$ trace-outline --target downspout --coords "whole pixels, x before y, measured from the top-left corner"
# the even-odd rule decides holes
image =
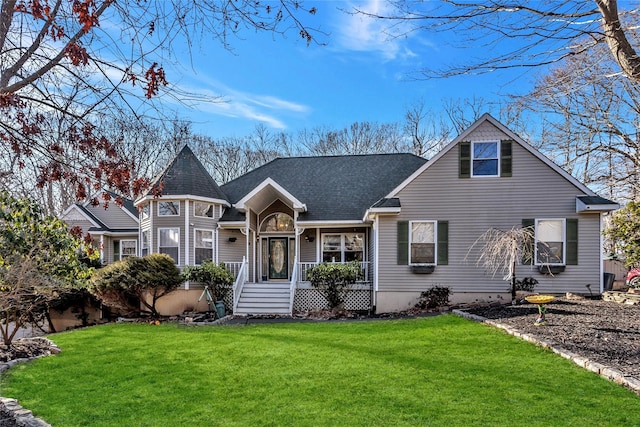
[[[191,229],[189,219],[189,201],[185,199],[185,236],[184,265],[189,265],[189,246]],[[185,281],[184,289],[189,291],[190,285],[189,281]]]
[[[599,238],[600,242],[599,249],[599,258],[600,262],[599,275],[599,289],[601,295],[604,291],[604,259],[603,252],[604,248],[603,229],[603,213],[599,213]],[[580,241],[578,235],[578,242]]]

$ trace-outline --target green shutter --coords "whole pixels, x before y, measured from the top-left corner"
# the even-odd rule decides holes
[[[522,228],[526,229],[526,228],[530,229],[531,235],[531,240],[528,245],[524,245],[529,248],[530,248],[531,252],[523,254],[522,263],[524,265],[533,265],[533,258],[535,251],[534,245],[535,223],[535,219],[522,219]]]
[[[437,221],[437,265],[448,265],[448,221]]]
[[[501,142],[500,147],[500,160],[501,164],[500,168],[500,177],[512,177],[512,140],[506,140]]]
[[[566,265],[578,265],[578,219],[574,218],[567,218],[566,221]]]
[[[459,145],[459,178],[470,178],[471,174],[471,142],[461,142]]]
[[[409,225],[408,221],[397,221],[397,265],[408,265],[409,236]]]

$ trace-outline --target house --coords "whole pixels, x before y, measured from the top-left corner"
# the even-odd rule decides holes
[[[223,262],[238,278],[227,304],[235,313],[285,313],[322,306],[327,302],[305,281],[308,269],[321,262],[360,262],[364,280],[353,287],[345,304],[348,308],[392,312],[413,307],[422,292],[439,285],[451,289],[453,302],[510,300],[509,284],[476,266],[479,248],[471,249],[479,236],[492,227],[506,230],[516,226],[530,226],[534,230],[535,254],[516,269],[519,277],[532,276],[539,280],[538,291],[546,293],[601,293],[603,277],[602,215],[619,207],[616,203],[598,196],[487,113],[429,161],[410,154],[279,158],[219,187],[189,148],[185,147],[153,182],[163,188],[159,198],[150,191],[134,202],[140,213],[139,254],[158,252],[170,254],[179,266],[197,264],[207,259]],[[160,310],[167,315],[202,307],[202,289],[187,283],[182,290],[160,302]]]
[[[111,192],[107,192],[110,196],[112,201],[107,209],[101,204],[94,205],[87,201],[82,204],[73,204],[62,213],[60,217],[70,227],[79,227],[84,235],[88,233],[92,236],[94,246],[100,250],[100,262],[105,265],[129,256],[134,256],[139,254],[138,244],[139,228],[138,210],[130,199],[123,198],[122,206],[118,206],[114,201],[118,196]]]

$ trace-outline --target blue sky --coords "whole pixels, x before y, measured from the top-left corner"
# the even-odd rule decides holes
[[[319,38],[327,44],[321,47],[313,43],[309,46],[292,31],[284,38],[270,34],[245,31],[239,39],[231,39],[233,52],[224,49],[221,44],[205,39],[194,47],[191,57],[182,56],[180,66],[165,66],[170,83],[181,90],[206,96],[220,96],[219,102],[189,101],[193,108],[175,104],[169,97],[162,97],[166,108],[175,108],[179,117],[193,121],[193,131],[213,137],[242,136],[250,134],[259,122],[272,131],[295,132],[320,126],[342,128],[356,121],[367,121],[384,123],[401,121],[408,106],[423,99],[427,108],[441,112],[443,101],[451,99],[481,97],[489,101],[499,100],[506,93],[525,90],[531,77],[517,70],[507,72],[445,79],[416,81],[406,75],[426,66],[437,67],[472,56],[474,51],[470,49],[454,49],[450,44],[456,36],[450,33],[414,33],[410,36],[391,40],[383,33],[382,22],[346,14],[338,9],[349,9],[351,3],[340,1],[307,2],[306,6],[317,5],[318,11],[310,23],[328,34]],[[357,2],[362,7],[372,10],[384,7],[384,1]]]

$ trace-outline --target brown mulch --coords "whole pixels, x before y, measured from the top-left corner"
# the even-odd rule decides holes
[[[499,322],[523,333],[556,343],[562,348],[596,362],[618,370],[630,376],[640,378],[640,306],[626,305],[614,302],[598,300],[568,300],[564,298],[559,298],[547,305],[546,326],[535,326],[538,310],[536,305],[530,304],[497,306],[467,309],[465,311]]]

